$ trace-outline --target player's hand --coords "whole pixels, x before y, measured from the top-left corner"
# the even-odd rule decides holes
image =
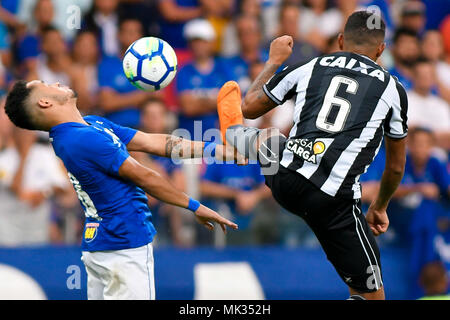
[[[282,65],[286,59],[288,59],[292,52],[293,44],[293,37],[285,35],[275,39],[271,42],[269,54],[269,58],[268,63],[279,65]]]
[[[233,161],[237,164],[240,165],[244,165],[248,164],[248,159],[247,159],[242,155],[236,149],[230,145],[223,145],[217,144],[216,147],[215,154],[215,158],[221,161]]]
[[[196,217],[197,222],[203,225],[208,229],[213,230],[214,226],[213,222],[218,223],[221,227],[224,233],[226,233],[226,228],[227,226],[233,229],[238,229],[238,225],[221,216],[216,212],[210,209],[203,205],[201,205],[194,213]]]
[[[386,232],[388,228],[389,224],[389,220],[385,209],[375,209],[372,205],[368,210],[366,215],[366,219],[368,223],[371,230],[375,236],[379,236],[381,234]]]

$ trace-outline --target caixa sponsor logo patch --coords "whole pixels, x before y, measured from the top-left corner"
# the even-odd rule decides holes
[[[99,223],[87,223],[85,228],[84,237],[85,241],[88,242],[94,240],[97,234],[97,230],[99,225]]]
[[[314,141],[307,139],[289,139],[286,144],[286,148],[290,151],[294,153],[294,155],[300,158],[305,161],[315,164],[317,164],[317,155],[321,154],[325,152],[326,146],[324,142],[320,141]]]

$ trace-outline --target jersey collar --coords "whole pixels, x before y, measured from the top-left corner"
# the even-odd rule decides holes
[[[84,124],[79,122],[64,122],[66,123],[62,123],[51,128],[49,132],[50,136],[51,137],[53,137],[57,132],[61,132],[60,131],[70,127],[84,127],[88,126]]]

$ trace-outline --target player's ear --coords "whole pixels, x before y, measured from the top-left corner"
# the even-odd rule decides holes
[[[386,43],[384,42],[383,42],[378,46],[376,56],[378,59],[382,54],[386,47]]]
[[[344,49],[344,37],[343,33],[339,33],[338,38],[338,42],[339,48],[342,52]]]
[[[38,100],[38,106],[41,108],[48,108],[52,106],[53,106],[53,102],[47,98],[42,98]]]

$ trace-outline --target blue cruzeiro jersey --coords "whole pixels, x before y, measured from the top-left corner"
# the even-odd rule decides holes
[[[91,125],[74,122],[68,122],[53,127],[49,132],[56,155],[63,161],[76,192],[85,212],[86,218],[82,246],[82,250],[89,251],[117,250],[142,246],[152,241],[156,231],[152,223],[152,216],[147,204],[147,199],[144,191],[131,182],[122,179],[117,173],[122,164],[129,156],[126,146],[136,134],[136,130],[119,126],[106,119],[95,116],[88,116],[83,119]]]

